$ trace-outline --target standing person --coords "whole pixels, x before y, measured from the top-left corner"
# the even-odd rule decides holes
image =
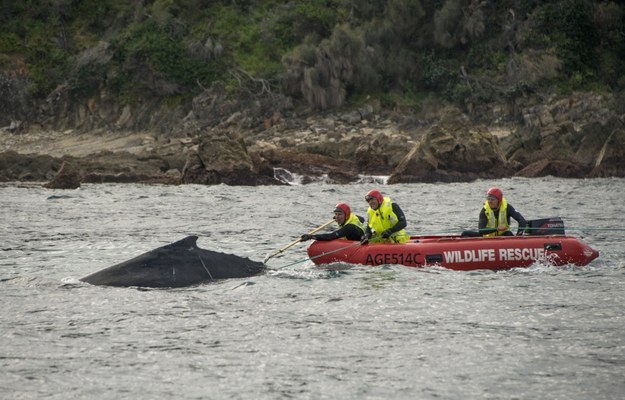
[[[472,231],[464,231],[461,236],[514,236],[510,229],[510,219],[511,217],[517,221],[518,225],[517,235],[522,235],[527,224],[527,222],[524,218],[512,205],[508,203],[501,190],[496,187],[492,187],[487,192],[487,196],[483,207],[479,215],[479,219],[478,232]]]
[[[405,243],[409,241],[410,237],[406,233],[404,229],[407,225],[405,216],[399,205],[391,201],[390,197],[384,197],[379,190],[370,190],[366,195],[365,199],[369,205],[368,212],[368,220],[366,229],[361,241],[362,244],[367,244],[370,238],[375,234],[374,238],[379,238],[381,242],[392,243]]]
[[[352,214],[349,205],[345,203],[339,203],[335,206],[334,213],[334,217],[339,227],[339,229],[327,234],[305,234],[301,236],[301,241],[305,241],[311,239],[323,241],[327,241],[341,238],[355,241],[360,240],[364,233],[365,226],[364,223],[364,218],[355,214]]]

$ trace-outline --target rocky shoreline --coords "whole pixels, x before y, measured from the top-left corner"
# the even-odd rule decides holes
[[[571,95],[521,107],[495,105],[470,112],[453,107],[434,103],[414,113],[400,113],[383,110],[374,102],[355,110],[329,114],[309,114],[279,111],[263,115],[252,115],[233,106],[215,118],[211,107],[196,107],[170,132],[105,128],[55,130],[45,126],[13,126],[0,129],[0,181],[45,181],[49,187],[75,187],[83,183],[114,182],[134,182],[152,184],[184,184],[273,185],[286,184],[277,171],[290,171],[304,176],[303,183],[325,180],[330,183],[355,183],[361,175],[388,175],[388,184],[416,182],[451,182],[517,176],[536,177],[549,175],[572,178],[625,177],[625,120],[623,111],[611,106],[616,100],[592,93],[576,93]],[[216,101],[207,92],[205,101]]]

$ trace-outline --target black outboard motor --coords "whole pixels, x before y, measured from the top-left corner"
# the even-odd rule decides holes
[[[526,229],[526,234],[533,235],[565,235],[565,230],[564,223],[560,217],[554,217],[550,218],[541,219],[533,220],[529,220],[528,225]]]

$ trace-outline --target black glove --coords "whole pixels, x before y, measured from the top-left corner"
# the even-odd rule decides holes
[[[361,245],[364,245],[368,243],[369,242],[370,234],[366,233],[361,237],[361,242],[360,240]]]
[[[392,234],[393,232],[389,229],[388,229],[381,233],[381,238],[385,239],[389,238]]]
[[[313,238],[313,235],[309,234],[304,234],[302,235],[301,235],[300,239],[301,241],[305,241],[309,240]]]

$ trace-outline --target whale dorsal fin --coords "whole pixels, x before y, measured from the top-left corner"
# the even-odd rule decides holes
[[[192,235],[185,237],[185,238],[163,247],[170,248],[186,248],[184,249],[193,248],[197,248],[197,243],[198,236],[194,235]]]

